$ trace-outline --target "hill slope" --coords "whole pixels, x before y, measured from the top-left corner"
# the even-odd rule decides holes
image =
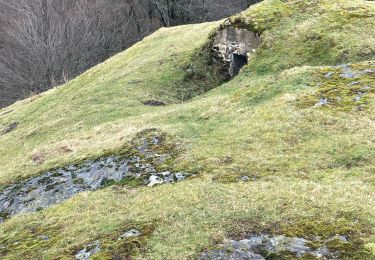
[[[61,204],[32,213],[15,216],[0,225],[0,255],[5,259],[72,259],[78,251],[94,241],[101,241],[101,251],[94,256],[100,259],[120,259],[126,255],[149,259],[182,259],[198,257],[203,250],[212,248],[229,238],[237,238],[258,232],[310,239],[317,236],[327,239],[329,249],[338,251],[341,258],[375,259],[375,185],[375,139],[373,135],[375,128],[375,39],[372,33],[375,29],[375,3],[368,1],[313,1],[293,0],[287,1],[267,0],[228,20],[232,26],[246,29],[262,34],[262,43],[254,57],[238,76],[225,83],[218,68],[211,64],[207,46],[221,22],[183,26],[160,30],[128,50],[110,59],[63,86],[0,110],[0,182],[3,188],[51,169],[81,162],[87,158],[95,159],[106,154],[117,153],[144,129],[157,128],[179,149],[168,169],[193,173],[197,176],[180,183],[150,187],[134,187],[115,185],[103,189],[81,193]],[[122,240],[116,239],[131,227],[141,231],[143,236]],[[337,234],[346,237],[346,242],[329,239]],[[163,102],[166,106],[146,106],[150,101]]]

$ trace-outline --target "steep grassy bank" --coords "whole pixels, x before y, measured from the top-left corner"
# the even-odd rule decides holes
[[[231,19],[234,25],[260,31],[264,40],[254,60],[234,79],[188,102],[182,102],[176,94],[181,82],[186,82],[186,69],[218,23],[185,26],[161,30],[125,52],[96,67],[66,85],[34,98],[20,102],[0,112],[0,124],[4,129],[14,122],[18,123],[15,129],[0,136],[0,183],[6,184],[53,167],[116,150],[145,128],[159,128],[183,148],[174,167],[199,174],[197,178],[179,184],[131,189],[127,187],[115,186],[99,191],[83,193],[62,204],[36,213],[14,217],[0,226],[0,255],[9,259],[30,258],[69,259],[86,244],[98,239],[104,241],[103,250],[97,257],[103,259],[129,254],[146,259],[184,259],[198,256],[201,251],[228,237],[264,230],[301,236],[342,234],[349,237],[349,244],[335,246],[342,249],[344,259],[371,259],[375,257],[374,223],[375,219],[375,145],[374,60],[375,40],[370,32],[375,30],[375,3],[368,1],[273,1],[264,2]],[[144,230],[145,236],[125,243],[115,240],[122,232],[134,227]],[[168,106],[152,108],[141,103],[150,99],[164,100]],[[243,176],[251,177],[249,182],[238,181]],[[48,236],[50,240],[40,240],[39,236]]]

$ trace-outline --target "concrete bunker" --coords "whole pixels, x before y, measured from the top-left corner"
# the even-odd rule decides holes
[[[258,46],[260,45],[261,41],[260,35],[245,29],[241,29],[231,26],[229,22],[227,21],[223,28],[218,31],[214,40],[212,48],[216,55],[228,68],[228,73],[230,77],[236,76],[240,71],[242,67],[246,65],[255,53]]]

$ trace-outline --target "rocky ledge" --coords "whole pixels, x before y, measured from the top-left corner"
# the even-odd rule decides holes
[[[153,186],[160,184],[178,182],[192,175],[183,172],[161,171],[157,170],[158,166],[173,158],[172,152],[167,149],[161,149],[164,139],[163,135],[153,130],[148,132],[146,136],[137,138],[132,144],[132,151],[131,155],[112,155],[99,158],[95,160],[87,160],[77,165],[69,165],[65,167],[49,171],[37,177],[30,178],[20,183],[8,187],[0,193],[0,222],[16,214],[39,210],[52,205],[60,203],[83,191],[96,190],[114,184],[119,183],[140,186],[140,185]]]
[[[282,235],[277,235],[262,234],[258,235],[251,235],[242,240],[230,240],[224,244],[216,245],[214,249],[203,252],[199,259],[202,260],[222,260],[227,259],[236,260],[249,259],[253,260],[276,259],[287,256],[293,259],[305,258],[312,259],[339,259],[339,252],[335,250],[330,250],[326,244],[328,244],[333,241],[337,240],[341,243],[347,243],[348,241],[345,236],[336,235],[328,239],[323,239],[320,237],[316,237],[313,241],[297,237],[289,237]],[[321,244],[322,246],[318,248],[313,248],[312,244]]]

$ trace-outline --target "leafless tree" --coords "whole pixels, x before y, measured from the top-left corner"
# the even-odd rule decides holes
[[[221,18],[245,8],[255,0],[108,0],[0,0],[0,107],[7,105],[32,93],[39,93],[68,80],[116,53],[122,51],[158,28],[164,26],[206,21]]]

